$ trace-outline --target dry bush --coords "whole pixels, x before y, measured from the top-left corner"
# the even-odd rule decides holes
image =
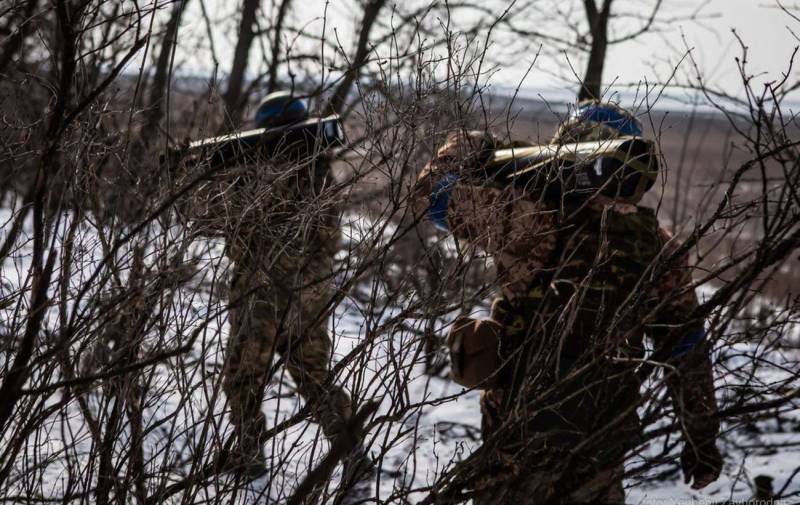
[[[456,315],[485,313],[494,291],[493,261],[486,254],[436,232],[410,201],[416,175],[450,130],[489,129],[506,138],[546,137],[565,109],[549,103],[534,126],[516,113],[517,100],[493,101],[488,85],[496,62],[489,51],[492,40],[526,32],[511,22],[526,4],[491,9],[482,4],[395,6],[372,0],[359,8],[361,24],[351,52],[329,34],[323,38],[295,25],[285,9],[301,8],[285,0],[257,25],[244,16],[251,41],[226,33],[241,50],[228,79],[175,77],[176,51],[189,2],[147,4],[58,0],[51,5],[29,0],[5,5],[0,52],[2,198],[0,248],[0,496],[7,502],[303,502],[316,493],[324,504],[353,499],[354,482],[344,482],[336,460],[346,450],[326,440],[278,358],[262,409],[268,416],[267,477],[251,484],[220,466],[233,441],[221,376],[228,340],[230,310],[238,304],[228,291],[232,269],[223,232],[205,227],[191,201],[209,187],[229,210],[222,228],[263,233],[263,257],[277,261],[295,254],[296,234],[323,213],[335,215],[343,239],[337,253],[325,323],[334,340],[329,384],[344,384],[354,402],[353,436],[360,437],[380,469],[360,494],[379,503],[462,502],[480,458],[476,390],[465,390],[449,381],[442,337]],[[758,91],[744,78],[745,99],[737,101],[692,82],[728,121],[723,141],[736,154],[703,161],[708,171],[697,171],[696,134],[673,135],[654,108],[662,88],[646,88],[633,104],[665,151],[664,182],[650,197],[700,266],[695,277],[711,339],[727,464],[724,492],[742,492],[742,457],[791,453],[798,428],[797,306],[793,268],[800,243],[800,188],[795,117],[783,103],[797,85],[779,80]],[[193,139],[241,125],[259,93],[284,86],[295,88],[322,114],[334,109],[345,117],[349,143],[335,153],[334,174],[310,200],[296,200],[275,191],[280,180],[298,177],[308,165],[249,180],[247,202],[262,206],[256,218],[283,224],[260,228],[247,219],[241,196],[224,190],[233,169],[203,162],[192,166],[161,156]],[[637,407],[645,421],[643,441],[630,455],[626,482],[634,490],[677,478],[676,451],[680,430],[657,362]],[[777,491],[786,500],[796,496],[798,470],[779,476]],[[244,73],[251,44],[265,43],[255,80]],[[559,39],[557,48],[591,53],[591,44]],[[251,167],[257,175],[271,172],[270,163]],[[542,41],[529,33],[528,52]],[[257,2],[244,1],[244,8],[266,9]],[[209,29],[218,21],[203,15]]]

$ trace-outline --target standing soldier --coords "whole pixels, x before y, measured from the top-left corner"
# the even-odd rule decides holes
[[[339,248],[339,209],[328,191],[332,178],[329,160],[312,143],[301,142],[282,147],[281,153],[269,153],[269,159],[258,159],[227,169],[201,192],[208,228],[224,233],[226,254],[233,264],[230,292],[230,331],[223,373],[223,389],[228,399],[236,443],[224,466],[252,476],[263,474],[266,470],[263,448],[267,425],[261,408],[266,386],[273,374],[273,361],[278,355],[326,436],[331,439],[344,429],[351,414],[350,398],[341,387],[331,382],[329,363],[332,356],[332,345],[326,326],[333,307],[334,293],[333,257]],[[306,105],[286,92],[271,93],[257,108],[255,121],[258,128],[276,128],[307,119]],[[205,221],[201,218],[196,221],[202,227]]]
[[[516,186],[501,187],[476,180],[487,154],[498,147],[495,137],[481,132],[453,133],[419,176],[420,196],[434,223],[494,257],[498,273],[497,295],[488,320],[457,319],[449,336],[454,378],[463,384],[484,389],[481,399],[484,452],[480,470],[469,476],[475,505],[500,504],[625,503],[622,483],[624,454],[635,446],[641,429],[636,411],[643,371],[637,368],[645,354],[643,339],[645,333],[655,345],[653,360],[665,361],[666,384],[682,429],[684,444],[681,462],[686,482],[698,490],[717,479],[723,462],[714,442],[718,431],[709,343],[705,341],[704,320],[696,315],[697,301],[686,256],[674,257],[679,245],[659,226],[654,210],[636,205],[642,194],[629,198],[610,198],[597,193],[577,199],[535,193]],[[579,104],[574,114],[560,127],[553,141],[555,150],[567,143],[612,140],[623,136],[642,137],[642,127],[634,115],[612,104],[593,101]]]

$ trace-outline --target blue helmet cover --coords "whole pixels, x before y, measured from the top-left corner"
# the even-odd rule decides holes
[[[278,126],[287,123],[285,119],[305,116],[306,112],[306,107],[302,100],[296,99],[291,99],[287,101],[279,100],[265,104],[258,108],[255,115],[255,124],[261,126],[273,125]]]
[[[602,104],[589,104],[579,107],[576,111],[575,116],[583,120],[594,122],[615,130],[626,136],[643,136],[643,131],[641,123],[632,115],[626,115],[613,107]]]

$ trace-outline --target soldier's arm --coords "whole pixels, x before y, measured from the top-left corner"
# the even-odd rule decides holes
[[[719,428],[719,422],[715,416],[717,411],[711,357],[711,344],[707,341],[703,319],[692,316],[699,304],[694,290],[688,258],[684,256],[674,259],[656,285],[655,300],[666,301],[659,307],[653,325],[648,327],[648,334],[654,341],[655,355],[669,362],[674,368],[674,372],[667,371],[667,388],[680,422],[685,444],[681,460],[687,484],[694,478],[693,488],[699,489],[714,481],[719,476],[722,462],[715,443]],[[678,245],[665,230],[659,230],[664,245],[663,258],[671,258]]]
[[[540,241],[542,236],[552,232],[552,215],[547,213],[540,204],[518,189],[510,186],[501,188],[485,184],[467,175],[480,166],[480,153],[486,150],[488,145],[496,144],[496,140],[482,132],[459,132],[450,135],[434,159],[425,166],[418,178],[417,205],[418,210],[427,213],[430,220],[439,228],[451,231],[455,236],[483,249],[491,254],[503,254],[513,256],[524,256]]]

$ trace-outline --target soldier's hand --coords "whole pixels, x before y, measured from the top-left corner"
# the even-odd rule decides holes
[[[694,444],[687,442],[684,446],[680,459],[684,477],[684,482],[687,484],[692,483],[692,489],[702,489],[712,482],[716,481],[720,474],[723,464],[723,459],[715,443],[712,440],[701,445]]]

